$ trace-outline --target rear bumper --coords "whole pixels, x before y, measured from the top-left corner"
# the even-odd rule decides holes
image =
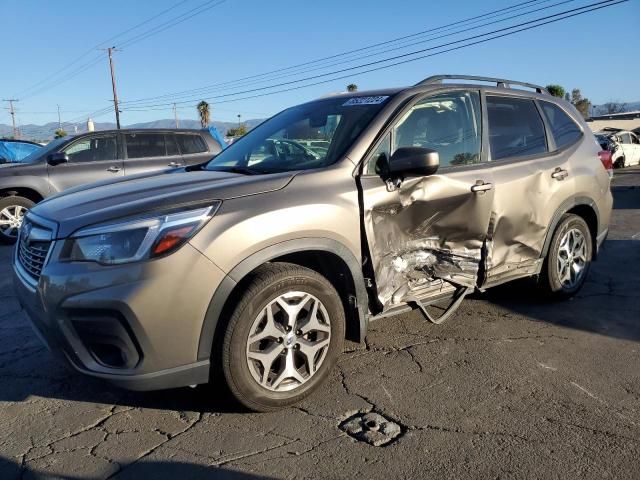
[[[207,383],[209,379],[210,361],[198,358],[198,348],[204,320],[213,292],[224,277],[223,272],[188,244],[172,255],[152,262],[105,267],[90,263],[62,264],[53,262],[45,267],[37,284],[25,280],[24,276],[14,265],[14,284],[18,299],[27,313],[38,336],[54,355],[81,373],[105,380],[124,388],[134,390],[155,390]]]

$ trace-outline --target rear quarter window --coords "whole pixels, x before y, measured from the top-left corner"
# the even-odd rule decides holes
[[[182,154],[190,154],[203,153],[208,151],[207,147],[203,139],[199,135],[181,134],[177,134],[176,138]]]
[[[491,156],[492,160],[523,157],[548,152],[543,121],[533,100],[520,98],[487,96],[487,105]]]
[[[576,142],[582,136],[582,132],[574,120],[562,109],[557,105],[547,102],[541,101],[542,109],[546,117],[556,144],[556,148],[560,149]]]

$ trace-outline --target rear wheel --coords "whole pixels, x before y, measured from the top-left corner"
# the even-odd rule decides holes
[[[297,403],[317,388],[327,377],[342,350],[345,332],[345,318],[342,303],[335,289],[328,280],[313,270],[287,263],[272,263],[259,268],[250,280],[230,319],[225,332],[220,359],[226,383],[234,397],[245,406],[254,411],[271,411]]]
[[[541,286],[546,293],[557,298],[567,298],[577,293],[585,282],[592,258],[592,240],[591,233],[585,221],[579,216],[572,214],[565,214],[561,219],[553,235],[548,254],[545,260],[541,274]]]
[[[8,196],[0,199],[0,243],[9,244],[15,243],[24,216],[28,210],[34,206],[34,202],[26,198],[18,196]]]

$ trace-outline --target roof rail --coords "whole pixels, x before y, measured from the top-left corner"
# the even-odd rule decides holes
[[[436,76],[431,76],[414,85],[417,86],[431,84],[439,84],[443,83],[443,80],[466,80],[490,82],[496,83],[496,86],[502,88],[509,88],[513,85],[515,85],[533,89],[538,93],[546,94],[550,95],[546,88],[541,86],[523,82],[511,80],[489,77],[462,75],[434,75]]]

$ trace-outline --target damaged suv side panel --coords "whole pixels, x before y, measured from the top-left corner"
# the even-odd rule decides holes
[[[457,287],[476,287],[483,259],[483,247],[489,225],[493,196],[490,168],[482,160],[482,125],[478,91],[455,90],[422,98],[408,106],[365,162],[363,175],[360,180],[363,200],[364,226],[374,271],[378,300],[384,308],[399,304],[419,295],[420,291],[443,280]],[[439,175],[399,178],[384,173],[397,148],[417,146],[438,151],[441,167]]]

